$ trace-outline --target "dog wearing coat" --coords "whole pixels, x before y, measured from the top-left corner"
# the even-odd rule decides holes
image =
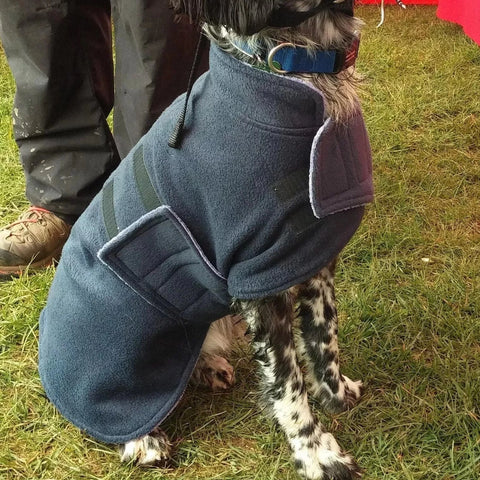
[[[171,456],[171,444],[159,425],[176,406],[190,378],[218,390],[230,387],[234,380],[233,369],[223,356],[229,349],[237,319],[228,313],[241,314],[251,332],[254,355],[259,364],[263,402],[290,444],[297,472],[305,479],[344,480],[360,477],[358,466],[317,419],[308,404],[308,392],[319,399],[326,411],[337,412],[352,407],[361,395],[362,383],[340,374],[337,340],[338,325],[334,291],[335,259],[361,223],[365,205],[372,200],[371,152],[356,92],[358,81],[354,68],[361,22],[353,16],[353,0],[172,0],[174,11],[200,23],[211,42],[210,70],[197,81],[190,92],[175,101],[116,170],[73,229],[62,256],[40,322],[39,372],[48,397],[66,418],[101,441],[121,444],[121,459],[147,465],[163,464]],[[173,145],[168,139],[183,114],[181,143]]]

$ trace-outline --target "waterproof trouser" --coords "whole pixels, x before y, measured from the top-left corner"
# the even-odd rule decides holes
[[[0,0],[0,36],[16,85],[13,114],[14,132],[26,178],[26,195],[31,204],[46,208],[72,223],[83,211],[119,162],[150,127],[166,106],[186,89],[190,69],[199,32],[192,25],[175,23],[167,1],[92,0]],[[113,138],[106,120],[114,105]],[[112,24],[113,19],[116,62],[112,60]],[[204,60],[200,73],[207,68]]]

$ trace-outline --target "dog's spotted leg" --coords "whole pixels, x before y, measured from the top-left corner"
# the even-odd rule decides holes
[[[137,439],[128,442],[120,447],[120,457],[122,462],[133,462],[140,466],[145,466],[164,467],[168,466],[172,452],[172,446],[166,435],[161,429],[157,427],[149,434]]]
[[[262,300],[241,302],[244,317],[253,336],[253,346],[255,357],[261,368],[263,395],[267,407],[286,435],[292,449],[296,467],[300,475],[309,480],[349,480],[359,476],[359,470],[352,458],[342,452],[334,437],[324,429],[309,407],[306,390],[301,369],[298,363],[293,336],[292,326],[294,314],[293,303],[288,295],[284,294]]]
[[[337,412],[352,407],[361,395],[362,381],[353,381],[340,373],[339,364],[339,357],[337,337],[338,333],[338,322],[335,301],[333,273],[333,266],[322,269],[319,274],[303,284],[298,291],[298,297],[300,324],[300,337],[297,343],[301,355],[305,360],[307,367],[307,384],[313,395],[320,400],[323,406],[330,412]]]

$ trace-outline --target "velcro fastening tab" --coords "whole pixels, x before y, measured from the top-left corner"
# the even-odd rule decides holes
[[[98,253],[99,259],[111,269],[119,278],[148,302],[158,308],[168,316],[198,322],[211,322],[229,313],[230,298],[228,294],[226,281],[208,260],[188,229],[178,216],[167,206],[162,206],[145,215],[107,243]]]
[[[337,124],[329,118],[324,124],[317,134],[313,143],[310,160],[310,201],[315,215],[319,218],[341,211],[365,205],[373,200],[372,162],[370,145],[362,114],[359,110],[346,124]]]

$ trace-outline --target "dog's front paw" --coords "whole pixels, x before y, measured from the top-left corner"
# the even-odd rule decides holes
[[[359,468],[355,461],[348,455],[342,453],[334,437],[329,433],[322,433],[319,439],[309,441],[294,452],[295,466],[299,475],[308,480],[353,480],[361,477],[361,473]]]
[[[343,376],[344,382],[344,390],[343,409],[345,410],[353,407],[361,396],[363,391],[363,382],[360,380],[356,381],[350,380],[347,376]]]
[[[171,458],[172,446],[164,432],[160,428],[156,428],[151,433],[140,438],[129,442],[120,447],[120,453],[121,461],[126,462],[133,462],[138,465],[143,466],[167,467]]]
[[[200,358],[192,376],[193,383],[203,385],[214,391],[225,390],[231,387],[235,382],[234,369],[226,359],[218,355],[202,355]]]
[[[312,389],[313,394],[321,403],[323,408],[330,413],[338,413],[353,408],[363,393],[363,384],[361,380],[354,381],[343,375],[342,378],[336,385],[336,393],[332,393],[332,385],[322,384],[318,389]]]

